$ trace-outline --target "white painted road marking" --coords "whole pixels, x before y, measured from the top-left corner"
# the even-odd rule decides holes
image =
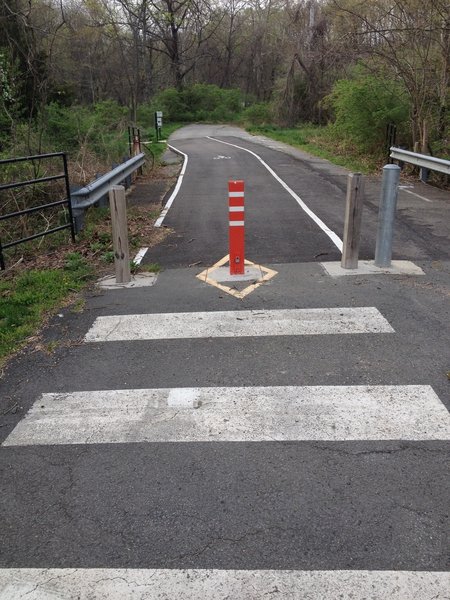
[[[182,169],[178,178],[177,183],[163,210],[153,226],[160,227],[162,224],[167,214],[167,213],[176,197],[181,186],[188,162],[188,155],[168,144],[168,147],[177,153],[184,157],[184,161]]]
[[[224,387],[112,390],[50,394],[43,394],[4,442],[3,446],[160,442],[215,442],[308,441],[400,440],[450,440],[450,414],[430,386],[280,386],[276,387]]]
[[[148,250],[148,247],[143,247],[145,248],[141,248],[136,255],[133,261],[135,265],[139,265]]]
[[[330,229],[301,199],[288,185],[284,180],[279,177],[275,171],[256,153],[244,147],[217,139],[213,137],[207,136],[210,140],[237,148],[245,151],[251,154],[255,157],[296,201],[304,211],[320,228],[331,240],[341,253],[343,249],[343,243],[339,236]]]
[[[445,572],[341,570],[331,571],[270,570],[156,569],[26,569],[0,569],[0,600],[145,600],[222,600],[226,598],[234,600],[256,600],[275,597],[279,600],[335,600],[339,598],[357,600],[449,600],[450,574]]]
[[[375,307],[354,307],[352,308],[332,308],[269,310],[168,313],[105,316],[98,317],[84,338],[86,342],[120,341],[216,337],[303,335],[383,333],[391,333],[395,331]]]
[[[412,195],[420,199],[429,203],[432,203],[433,201],[412,191],[407,189],[403,189],[403,191]]]

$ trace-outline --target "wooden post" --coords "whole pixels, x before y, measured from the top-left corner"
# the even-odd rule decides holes
[[[140,144],[140,140],[138,135],[136,133],[133,137],[133,156],[137,156],[141,151]]]
[[[356,269],[358,265],[360,235],[362,211],[364,198],[364,181],[361,173],[348,174],[346,205],[343,241],[343,249],[341,263],[342,268],[347,269]]]
[[[422,154],[429,154],[428,147],[428,139],[429,135],[428,128],[428,124],[425,119],[423,122],[423,127],[421,145],[421,150]],[[421,167],[419,173],[419,177],[422,182],[427,183],[429,176],[429,169],[425,168],[426,167]]]
[[[428,154],[428,124],[426,120],[424,120],[423,123],[422,139],[422,143],[421,150],[422,154]]]
[[[131,277],[128,242],[127,219],[126,207],[125,188],[122,186],[113,186],[109,193],[110,208],[111,214],[113,243],[116,283],[130,283]]]

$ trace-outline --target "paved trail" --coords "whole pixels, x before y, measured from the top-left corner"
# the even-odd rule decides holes
[[[448,356],[450,263],[431,260],[426,253],[416,260],[426,273],[416,277],[380,275],[331,278],[313,257],[325,250],[331,258],[339,255],[332,241],[261,166],[249,193],[247,219],[256,218],[248,242],[249,257],[278,271],[271,281],[240,300],[195,278],[199,271],[226,254],[226,240],[217,213],[228,176],[249,176],[252,161],[231,149],[220,154],[235,157],[206,163],[201,157],[218,155],[216,142],[179,140],[176,145],[190,150],[191,165],[166,220],[176,231],[159,251],[167,267],[152,287],[91,293],[82,315],[65,308],[44,333],[44,341],[67,340],[54,354],[28,353],[14,361],[0,385],[7,407],[17,402],[24,410],[3,415],[0,430],[0,465],[1,473],[0,600],[110,599],[257,600],[270,597],[290,600],[385,599],[404,600],[449,599],[450,582],[447,559],[449,401]],[[328,214],[322,192],[330,182],[307,184],[316,188],[321,201],[311,206],[331,229],[339,232],[337,210]],[[422,241],[414,239],[409,247],[419,254]],[[283,220],[283,235],[274,220],[274,213]],[[203,267],[185,267],[197,257]],[[304,197],[293,179],[288,185]],[[219,174],[226,182],[214,187]]]

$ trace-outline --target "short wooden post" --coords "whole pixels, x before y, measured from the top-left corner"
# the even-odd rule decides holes
[[[122,186],[113,186],[109,193],[110,208],[111,214],[113,243],[116,283],[129,283],[131,279],[128,239],[125,188]]]
[[[426,119],[423,122],[422,140],[421,153],[424,154],[429,154],[428,141],[429,134],[428,129],[428,125]],[[421,182],[427,183],[429,176],[429,169],[425,167],[421,167],[419,171],[419,177]]]
[[[343,241],[343,249],[341,263],[342,268],[347,269],[356,269],[358,265],[361,223],[364,195],[364,180],[361,173],[348,174],[346,205]]]
[[[141,151],[139,135],[135,134],[133,137],[133,156],[137,156]]]

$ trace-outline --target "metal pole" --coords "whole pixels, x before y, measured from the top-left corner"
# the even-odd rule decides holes
[[[68,170],[67,154],[65,152],[62,156],[63,160],[64,172],[65,185],[66,189],[66,193],[68,204],[68,208],[71,230],[71,235],[72,241],[74,244],[76,240],[75,235],[76,234],[75,227],[74,217],[72,209],[72,206],[69,177]]]
[[[394,222],[398,193],[398,188],[401,169],[398,165],[386,165],[383,169],[383,176],[381,193],[379,210],[375,257],[375,266],[380,267],[390,267],[391,265]]]
[[[131,128],[132,127],[128,126],[128,134],[129,152],[129,156],[131,159],[132,155],[132,135]]]
[[[5,270],[5,264],[4,260],[2,244],[0,239],[0,270]]]

